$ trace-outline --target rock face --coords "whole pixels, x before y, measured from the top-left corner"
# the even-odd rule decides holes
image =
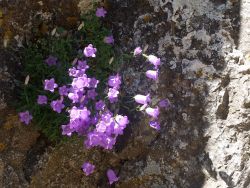
[[[140,0],[111,0],[105,1],[108,7],[109,19],[113,26],[113,32],[116,38],[118,53],[129,53],[137,46],[143,47],[147,54],[154,54],[161,57],[160,78],[157,83],[146,80],[145,73],[151,66],[142,58],[136,58],[131,62],[125,61],[121,68],[124,84],[122,95],[132,96],[136,94],[145,94],[150,92],[154,95],[153,103],[156,104],[161,98],[168,98],[171,103],[170,108],[161,111],[161,131],[156,131],[149,127],[148,120],[144,114],[133,110],[134,106],[124,97],[121,111],[128,114],[131,122],[124,135],[120,137],[114,152],[105,152],[97,149],[85,151],[82,145],[82,141],[78,139],[63,144],[53,149],[49,154],[48,160],[39,172],[31,177],[31,187],[109,187],[105,173],[108,168],[114,169],[120,178],[114,187],[157,188],[165,187],[174,188],[225,188],[230,187],[245,188],[250,187],[249,149],[250,117],[250,78],[249,7],[249,0]],[[0,187],[6,186],[6,171],[17,185],[20,181],[20,177],[13,168],[20,167],[20,163],[7,162],[0,157]],[[81,171],[80,165],[87,160],[92,162],[97,166],[95,174],[86,178]],[[19,148],[22,152],[29,150],[32,144],[24,141],[18,143],[11,137],[8,142],[13,147]],[[6,156],[22,157],[22,153],[13,155]],[[4,145],[0,145],[0,152],[5,150]],[[22,186],[28,185],[28,181],[24,180]],[[26,174],[32,174],[28,170]]]
[[[36,163],[39,160],[35,158],[38,153],[32,152],[32,147],[36,147],[36,149],[40,149],[36,143],[39,138],[40,134],[31,126],[27,127],[23,126],[19,121],[18,116],[6,109],[7,113],[0,113],[1,117],[6,117],[5,121],[0,124],[0,187],[19,187],[17,186],[26,187],[28,184],[28,178],[31,174],[26,170],[28,166],[32,166],[33,170]],[[31,164],[35,162],[35,164]]]
[[[128,52],[137,46],[148,47],[147,53],[155,53],[160,56],[163,62],[161,69],[161,77],[157,85],[145,81],[144,73],[146,69],[144,61],[139,60],[124,69],[124,80],[137,80],[132,83],[128,81],[125,90],[131,95],[138,93],[144,94],[149,91],[154,92],[157,98],[168,97],[172,104],[172,109],[162,113],[162,130],[155,134],[146,131],[147,122],[140,123],[137,132],[134,124],[132,128],[133,135],[129,138],[135,142],[139,140],[139,144],[127,145],[124,150],[143,146],[145,151],[132,158],[128,157],[125,163],[121,166],[120,175],[121,179],[116,187],[208,187],[250,187],[249,174],[249,103],[249,54],[250,46],[248,41],[249,19],[249,1],[208,1],[194,0],[190,1],[178,0],[148,0],[148,3],[141,1],[135,2],[129,1],[121,6],[118,0],[112,18],[118,18],[114,23],[121,46],[121,51]],[[127,17],[125,21],[121,18]]]

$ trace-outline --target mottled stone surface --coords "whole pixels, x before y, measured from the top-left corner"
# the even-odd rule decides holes
[[[121,179],[112,187],[159,188],[165,187],[174,188],[215,188],[225,188],[229,187],[246,188],[250,186],[249,153],[249,112],[250,108],[249,91],[250,82],[249,27],[249,0],[202,0],[108,0],[105,5],[110,8],[108,18],[112,24],[114,34],[116,41],[117,53],[130,53],[137,45],[145,48],[146,53],[152,53],[160,57],[163,64],[160,69],[160,80],[156,83],[146,80],[145,71],[151,67],[143,58],[137,58],[132,61],[125,61],[120,68],[125,84],[122,89],[122,96],[132,96],[138,93],[143,94],[150,92],[154,95],[153,103],[157,103],[162,98],[168,98],[171,103],[171,108],[161,111],[161,130],[157,132],[148,126],[148,120],[144,114],[136,111],[130,97],[124,97],[120,110],[129,115],[131,123],[119,140],[113,152],[106,152],[99,150],[84,150],[81,139],[74,139],[59,146],[48,152],[38,165],[41,170],[34,174],[28,168],[25,173],[31,180],[31,187],[108,187],[105,171],[109,168],[113,168]],[[0,161],[0,185],[10,185],[5,182],[13,182],[13,185],[28,185],[27,178],[23,179],[18,170],[20,166],[24,151],[30,150],[31,143],[25,141],[17,142],[10,137],[6,137],[6,141],[0,147],[0,152],[6,152],[6,158]],[[80,166],[86,159],[98,166],[94,174],[88,177],[83,175]],[[8,146],[20,150],[14,154],[7,150]]]
[[[27,160],[32,160],[39,161],[35,158],[38,153],[33,153],[33,157],[28,154],[32,149],[32,147],[40,148],[36,144],[40,135],[37,130],[36,130],[31,126],[24,126],[19,122],[18,117],[13,111],[7,110],[4,112],[6,113],[0,112],[1,117],[5,117],[5,119],[0,125],[0,183],[0,187],[19,187],[17,186],[26,187],[28,183],[25,170],[32,163],[27,163],[26,168],[24,165]]]
[[[249,28],[248,22],[249,1],[205,1],[195,0],[191,1],[175,0],[148,0],[148,4],[144,1],[127,1],[127,7],[121,6],[118,0],[112,18],[119,18],[114,21],[116,36],[119,40],[122,52],[127,52],[137,46],[148,47],[147,53],[154,53],[160,56],[163,62],[160,81],[156,86],[145,80],[145,62],[141,59],[132,63],[124,68],[124,77],[129,78],[125,90],[131,95],[138,93],[144,94],[151,90],[158,97],[168,97],[172,104],[171,110],[162,113],[162,130],[156,135],[144,132],[147,122],[143,122],[137,130],[134,125],[138,126],[138,122],[132,125],[128,144],[140,139],[140,144],[125,146],[123,150],[144,146],[146,152],[141,152],[134,158],[130,159],[129,155],[121,167],[120,174],[121,178],[116,187],[226,187],[249,187],[249,122],[248,78],[249,57],[247,53],[250,48],[247,35]],[[137,114],[137,121],[145,117]]]

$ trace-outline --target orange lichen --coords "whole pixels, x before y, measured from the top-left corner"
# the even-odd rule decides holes
[[[0,143],[0,152],[2,152],[6,147],[7,146],[3,143]]]
[[[19,120],[17,115],[15,115],[11,114],[7,116],[6,121],[7,122],[5,122],[3,127],[5,128],[3,129],[9,130],[18,125],[19,124],[20,124]]]
[[[152,16],[148,14],[143,17],[144,22],[148,23],[149,22],[152,20]]]

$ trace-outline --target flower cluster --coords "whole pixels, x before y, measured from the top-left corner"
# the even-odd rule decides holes
[[[120,114],[116,114],[109,110],[110,105],[118,101],[119,90],[122,82],[120,74],[115,74],[109,77],[107,84],[107,97],[104,99],[96,92],[100,82],[95,77],[91,77],[87,74],[89,67],[88,62],[91,58],[95,58],[98,54],[97,48],[95,48],[93,44],[89,44],[81,51],[83,59],[78,59],[73,63],[73,67],[68,69],[68,74],[71,79],[71,83],[65,85],[61,85],[60,80],[56,80],[51,73],[51,77],[44,80],[43,85],[44,93],[49,92],[46,94],[38,95],[36,99],[37,104],[42,106],[47,105],[51,108],[51,110],[57,113],[64,113],[68,114],[69,120],[67,124],[61,125],[62,135],[69,136],[69,137],[76,133],[79,136],[83,136],[86,138],[84,142],[86,148],[99,147],[106,149],[112,149],[116,142],[117,137],[122,134],[129,122],[128,117]],[[28,125],[33,117],[29,111],[19,112],[20,121]],[[82,166],[82,169],[86,176],[92,174],[95,170],[95,166],[89,162],[85,162]],[[50,55],[43,61],[48,67],[55,66],[59,62],[57,57]],[[118,178],[113,170],[109,169],[107,171],[107,177],[111,185],[118,180]],[[112,34],[103,38],[102,42],[110,45],[114,45],[114,39]],[[96,9],[96,16],[100,18],[106,16],[107,12],[103,7]]]
[[[166,99],[163,100],[159,102],[157,106],[153,107],[150,107],[149,104],[151,103],[151,99],[150,94],[144,95],[139,94],[135,96],[134,95],[134,99],[138,104],[142,105],[140,108],[141,112],[145,110],[146,114],[148,114],[151,119],[149,123],[150,127],[151,127],[157,130],[160,130],[160,124],[157,120],[160,113],[160,111],[159,107],[164,108],[168,107],[169,103],[170,102]],[[158,69],[161,63],[160,58],[157,57],[153,55],[147,55],[142,53],[142,49],[140,47],[136,47],[133,53],[135,57],[136,56],[142,55],[147,58],[147,60],[150,64],[154,65],[154,69],[152,70],[147,70],[145,74],[146,74],[146,77],[155,81],[159,80],[158,79],[158,75],[159,69]]]
[[[57,113],[67,112],[69,119],[67,123],[61,126],[62,134],[69,137],[75,134],[85,137],[84,144],[86,148],[99,147],[109,150],[113,148],[116,142],[118,136],[123,134],[124,130],[129,123],[129,120],[127,116],[112,112],[109,108],[114,103],[118,102],[119,89],[120,89],[123,80],[119,74],[112,75],[108,78],[106,98],[102,98],[97,92],[100,81],[94,77],[90,77],[88,74],[89,67],[88,62],[91,58],[95,58],[98,54],[97,48],[95,48],[93,44],[89,44],[81,51],[83,54],[82,59],[75,59],[73,67],[68,69],[68,74],[71,79],[71,84],[63,85],[56,83],[56,79],[52,77],[44,80],[43,85],[44,90],[49,93],[49,97],[53,92],[57,97],[52,99],[44,95],[38,95],[36,100],[37,104],[42,105],[48,104],[53,111]],[[141,105],[140,109],[150,116],[151,119],[149,123],[150,127],[159,130],[160,126],[158,119],[160,112],[160,108],[167,108],[169,105],[169,101],[165,99],[159,102],[157,106],[151,106],[151,95],[149,94],[144,95],[139,94],[134,97],[134,100]],[[134,56],[143,55],[153,66],[152,70],[145,71],[146,77],[154,81],[158,81],[159,67],[161,63],[160,58],[153,55],[145,55],[140,47],[137,47],[134,51]],[[95,170],[95,166],[89,162],[85,162],[82,166],[82,169],[86,176],[92,174]],[[29,111],[19,112],[20,120],[28,125],[33,118]],[[119,180],[116,174],[112,169],[108,169],[106,174],[110,185]],[[49,56],[44,62],[49,66],[56,65],[58,61],[57,57]],[[105,17],[107,12],[103,7],[96,9],[96,17]],[[103,40],[104,43],[112,45],[114,44],[114,39],[112,35],[108,35]]]

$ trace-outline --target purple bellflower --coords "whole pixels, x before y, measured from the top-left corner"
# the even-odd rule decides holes
[[[158,107],[156,108],[147,107],[149,108],[145,108],[147,109],[145,110],[147,114],[156,119],[157,117],[158,119],[159,112],[159,108]]]
[[[19,115],[20,121],[26,124],[27,126],[33,118],[32,115],[28,112],[30,111],[23,111],[25,112],[20,112]]]
[[[96,12],[96,16],[99,17],[105,17],[105,16],[107,12],[102,6],[101,8],[97,8]]]
[[[95,54],[97,51],[97,49],[92,46],[94,45],[90,44],[88,46],[84,48],[84,55],[87,57],[96,57],[96,54]]]
[[[142,54],[142,50],[141,47],[136,47],[133,53],[134,57],[135,56]]]
[[[153,55],[149,55],[148,57],[148,61],[155,66],[156,69],[161,63],[160,58],[157,57]]]
[[[150,127],[151,127],[157,130],[160,130],[160,124],[156,121],[150,121],[149,123]]]
[[[59,87],[59,94],[62,96],[67,96],[68,94],[68,88],[65,86],[61,86],[63,87]]]
[[[82,165],[82,169],[86,176],[87,176],[93,173],[95,168],[95,166],[88,162],[86,162]]]
[[[50,103],[52,104],[50,104],[52,109],[58,113],[61,113],[62,110],[65,106],[62,102],[61,100],[55,100]]]
[[[120,88],[121,80],[121,76],[118,74],[114,76],[110,76],[108,80],[108,85],[111,87],[116,88],[114,89],[119,89]]]
[[[110,185],[119,180],[119,179],[116,175],[114,171],[111,169],[110,168],[107,172],[107,175],[109,182]]]
[[[51,55],[45,60],[45,63],[50,66],[55,65],[56,65],[57,61],[57,58]]]
[[[107,35],[104,39],[104,42],[107,44],[114,44],[114,39],[112,35],[108,36]]]
[[[150,94],[146,95],[147,96],[143,95],[138,94],[138,96],[137,94],[134,98],[137,103],[145,105],[151,102]]]
[[[146,76],[151,79],[156,80],[158,79],[158,70],[149,70],[147,71],[146,72]]]
[[[47,97],[44,95],[38,95],[37,102],[38,104],[42,105],[43,104],[47,104]]]
[[[108,97],[111,103],[117,102],[118,98],[119,91],[117,89],[113,88],[109,88],[108,95]]]
[[[58,87],[58,86],[55,82],[54,78],[53,78],[49,80],[46,79],[44,82],[44,90],[48,90],[49,91],[54,92],[54,89]]]

